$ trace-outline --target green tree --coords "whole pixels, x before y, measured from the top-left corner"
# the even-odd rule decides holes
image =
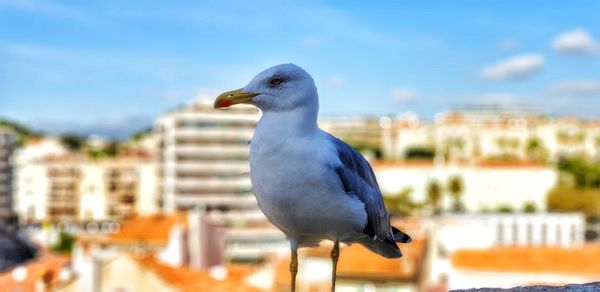
[[[24,145],[27,139],[32,137],[36,137],[41,135],[41,133],[34,131],[27,127],[15,122],[6,119],[0,118],[0,126],[11,130],[17,135],[17,139],[16,143],[17,147]]]
[[[559,187],[550,191],[547,198],[547,210],[555,212],[583,212],[587,217],[598,216],[600,213],[600,189],[596,188],[563,188]]]
[[[75,236],[68,232],[63,230],[64,231],[60,231],[58,240],[51,248],[51,250],[58,253],[71,254],[74,244],[75,240]]]
[[[497,209],[497,212],[500,213],[512,213],[514,212],[513,208],[510,205],[506,204],[502,204],[504,205],[500,205]]]
[[[572,144],[581,144],[585,139],[585,133],[581,131],[576,132],[572,132],[564,130],[561,130],[557,132],[557,139],[559,143],[567,145]]]
[[[526,154],[529,159],[541,162],[546,161],[548,156],[547,151],[543,145],[542,141],[538,138],[536,137],[532,137],[527,141],[526,146]]]
[[[153,128],[149,126],[132,134],[130,138],[130,139],[134,141],[138,141],[145,137],[153,132]]]
[[[436,154],[435,147],[433,146],[412,146],[414,147],[409,147],[405,152],[405,159],[410,160],[433,160]]]
[[[60,136],[60,140],[63,145],[68,149],[72,151],[79,151],[85,144],[86,138],[80,135],[72,133],[67,133]]]
[[[384,201],[386,208],[390,213],[394,214],[405,215],[409,215],[413,213],[413,211],[419,207],[417,203],[412,200],[411,196],[413,189],[409,187],[402,189],[398,194],[392,195],[388,195],[384,196]]]
[[[535,213],[537,211],[537,207],[536,207],[535,203],[531,202],[527,202],[524,204],[523,211],[525,213]]]
[[[460,176],[456,175],[451,177],[450,177],[447,184],[447,188],[453,200],[453,204],[452,208],[453,212],[464,212],[465,208],[462,201],[462,197],[464,190],[464,181]]]
[[[432,180],[428,183],[427,190],[427,200],[429,204],[430,204],[434,211],[434,215],[439,215],[441,212],[441,206],[442,198],[443,194],[441,185],[440,184],[437,180]]]
[[[561,171],[561,176],[571,176],[575,187],[581,189],[588,187],[593,188],[600,188],[600,164],[596,161],[591,161],[589,158],[583,156],[573,157],[560,159],[556,167]]]

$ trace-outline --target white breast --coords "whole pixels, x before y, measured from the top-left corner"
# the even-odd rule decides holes
[[[363,205],[346,194],[337,180],[336,174],[327,165],[330,158],[336,154],[330,146],[321,139],[321,132],[301,137],[271,135],[258,129],[251,143],[250,153],[251,178],[255,195],[261,209],[271,222],[291,237],[298,234],[319,236],[324,239],[338,237],[337,233],[346,233],[355,230],[362,230],[366,221],[366,216]]]

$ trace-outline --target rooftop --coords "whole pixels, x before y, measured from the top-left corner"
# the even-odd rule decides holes
[[[46,280],[51,284],[56,283],[59,279],[59,273],[63,267],[65,267],[69,262],[69,258],[65,256],[53,254],[45,254],[22,265],[26,272],[22,281],[15,281],[13,274],[14,269],[0,274],[0,285],[3,291],[35,291],[36,283]]]
[[[173,227],[178,226],[187,226],[187,214],[183,213],[163,214],[161,213],[152,215],[140,216],[139,215],[122,222],[120,229],[115,233],[107,235],[101,234],[79,234],[77,240],[83,243],[88,243],[92,242],[106,244],[121,244],[125,245],[142,243],[162,246],[166,245],[169,239],[169,235]]]
[[[482,250],[460,250],[454,253],[451,257],[452,264],[455,268],[481,271],[538,273],[565,274],[573,275],[592,276],[596,278],[600,277],[600,266],[597,261],[600,257],[600,245],[587,245],[576,248],[542,247],[501,247]]]
[[[185,226],[187,223],[187,215],[184,213],[176,213],[172,214],[159,214],[144,216],[137,216],[123,222],[119,231],[109,236],[108,241],[118,244],[121,243],[129,243],[144,242],[149,244],[164,245],[168,242],[170,232],[172,228],[178,225]]]
[[[244,282],[249,275],[251,271],[248,267],[231,265],[224,268],[224,274],[222,279],[214,277],[208,270],[195,270],[185,267],[174,267],[156,261],[153,257],[148,257],[134,258],[139,264],[155,273],[166,282],[174,286],[180,291],[260,291]]]

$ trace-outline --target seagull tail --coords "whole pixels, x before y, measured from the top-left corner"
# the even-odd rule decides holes
[[[412,238],[408,235],[400,230],[393,226],[391,226],[395,242],[406,243],[410,243],[412,240]]]
[[[384,239],[384,240],[373,238],[365,234],[357,242],[364,246],[371,251],[387,258],[398,258],[403,256],[396,242],[405,243],[410,243],[412,240],[410,236],[396,228],[392,226],[391,227],[393,235],[393,240],[391,236]]]
[[[390,239],[383,240],[371,238],[371,237],[366,235],[361,237],[357,242],[364,246],[372,252],[378,254],[387,258],[398,258],[402,257],[402,253],[396,243]]]

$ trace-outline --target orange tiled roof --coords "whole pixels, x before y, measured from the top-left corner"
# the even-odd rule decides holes
[[[180,291],[230,291],[261,291],[245,283],[246,278],[250,275],[251,270],[247,268],[233,265],[227,267],[227,277],[222,280],[215,279],[206,271],[195,270],[185,267],[175,267],[164,264],[157,261],[152,257],[145,257],[141,258],[133,258],[144,267],[151,270],[165,281],[174,286]]]
[[[600,245],[587,245],[579,248],[537,247],[509,247],[495,248],[483,250],[461,250],[454,252],[451,258],[453,266],[459,268],[486,271],[515,272],[527,272],[534,273],[538,272],[589,275],[600,276],[600,264],[597,263],[600,258]]]
[[[117,233],[110,235],[107,239],[108,242],[119,244],[124,243],[130,243],[143,242],[151,244],[162,245],[167,243],[171,229],[177,225],[181,225],[186,226],[187,222],[187,215],[184,213],[176,213],[172,214],[160,214],[145,216],[137,216],[123,222],[120,229]]]
[[[45,254],[28,262],[23,265],[27,271],[27,276],[25,280],[21,282],[16,282],[12,276],[12,270],[0,274],[0,286],[2,291],[34,291],[37,282],[42,281],[44,277],[50,277],[50,284],[57,283],[59,272],[63,267],[67,265],[69,261],[69,257],[61,255],[51,254]]]
[[[501,167],[520,168],[541,168],[545,167],[544,164],[533,160],[520,160],[508,161],[496,159],[485,159],[477,163],[479,167],[497,168]]]

